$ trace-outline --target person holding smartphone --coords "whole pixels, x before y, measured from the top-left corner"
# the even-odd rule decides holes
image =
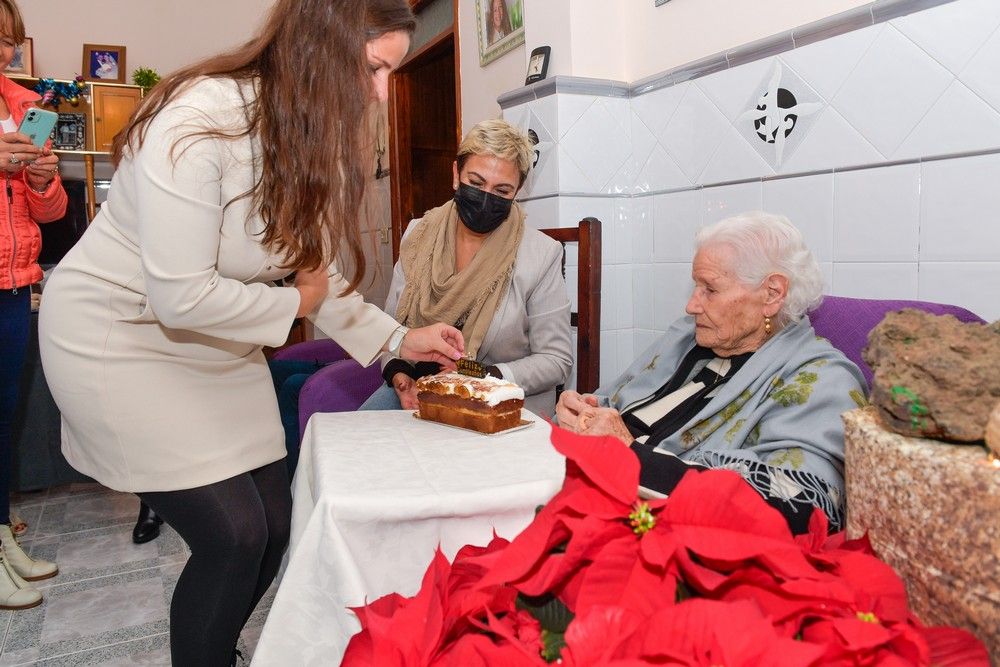
[[[3,202],[0,206],[0,544],[0,609],[20,609],[36,606],[43,597],[29,582],[55,576],[59,570],[54,563],[32,559],[22,550],[13,533],[10,514],[9,491],[12,461],[12,421],[18,399],[19,379],[25,359],[30,328],[31,285],[41,280],[43,273],[37,261],[41,247],[41,234],[37,224],[60,219],[65,213],[68,199],[58,176],[58,157],[47,148],[34,145],[28,137],[18,131],[19,123],[41,97],[0,75],[0,170],[3,176]],[[12,0],[0,0],[0,71],[6,68],[14,57],[15,48],[25,40],[25,29],[19,9]]]
[[[289,537],[291,505],[282,426],[262,347],[282,345],[296,317],[306,316],[361,363],[371,363],[385,350],[405,358],[453,364],[465,351],[460,331],[442,322],[408,330],[354,291],[365,273],[360,218],[375,159],[367,115],[387,96],[388,78],[406,54],[416,21],[406,0],[276,0],[259,33],[236,49],[178,70],[152,88],[114,143],[115,173],[106,202],[83,236],[48,278],[41,308],[39,334],[44,373],[63,418],[62,451],[72,466],[110,488],[135,493],[184,538],[192,553],[174,589],[170,614],[171,662],[188,667],[230,665],[241,629],[277,573]],[[342,276],[333,261],[342,254],[353,259],[351,273]],[[294,272],[294,286],[278,284]]]

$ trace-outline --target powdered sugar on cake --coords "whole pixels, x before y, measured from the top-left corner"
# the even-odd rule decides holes
[[[443,389],[442,393],[453,394],[481,401],[491,407],[507,400],[518,399],[523,400],[525,395],[523,389],[511,382],[488,375],[483,378],[474,378],[454,372],[448,372],[422,378],[418,382],[418,391],[422,384],[437,384]]]

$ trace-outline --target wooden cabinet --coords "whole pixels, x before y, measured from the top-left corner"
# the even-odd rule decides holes
[[[93,113],[93,123],[94,151],[111,151],[115,135],[125,127],[132,113],[141,99],[142,91],[140,87],[123,85],[97,84],[90,84],[91,90],[91,105]]]

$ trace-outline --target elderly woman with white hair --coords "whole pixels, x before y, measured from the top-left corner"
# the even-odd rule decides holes
[[[669,493],[689,469],[726,468],[735,470],[788,520],[793,532],[805,532],[814,506],[826,512],[833,530],[842,526],[844,510],[844,450],[841,414],[864,402],[864,379],[857,367],[827,341],[817,337],[805,314],[821,300],[822,278],[817,264],[798,231],[785,217],[751,212],[716,223],[698,232],[692,270],[694,289],[686,307],[687,316],[678,320],[617,379],[590,395],[564,391],[556,408],[560,425],[577,433],[617,436],[636,453],[641,462],[640,485],[653,495]]]

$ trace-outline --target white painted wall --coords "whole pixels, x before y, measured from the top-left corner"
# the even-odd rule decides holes
[[[615,4],[621,4],[628,22],[624,44],[627,54],[625,69],[619,78],[626,81],[634,81],[712,54],[720,52],[821,19],[870,2],[865,0],[672,0],[657,8],[651,0],[616,0]],[[534,0],[537,5],[547,0]],[[595,0],[576,0],[580,2],[591,2]]]
[[[461,92],[461,121],[463,134],[476,123],[486,119],[500,117],[500,109],[496,101],[499,95],[523,85],[526,74],[526,55],[525,46],[521,45],[484,67],[480,67],[478,48],[475,0],[456,0],[459,4],[459,28]],[[527,23],[530,4],[530,0],[525,5],[525,19]],[[555,4],[563,0],[540,0]]]
[[[152,67],[162,75],[194,61],[245,41],[255,32],[272,0],[147,0],[143,2],[132,0],[105,0],[83,3],[72,0],[21,0],[19,4],[26,25],[27,35],[34,40],[35,75],[70,79],[81,71],[83,43],[126,46],[126,64],[129,74],[138,66]]]

